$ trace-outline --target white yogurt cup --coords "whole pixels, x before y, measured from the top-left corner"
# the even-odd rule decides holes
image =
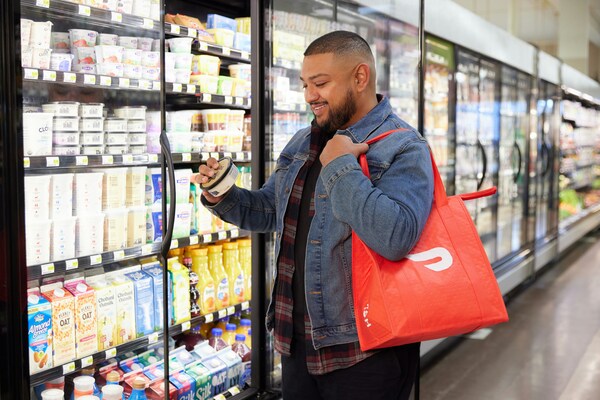
[[[175,53],[191,53],[191,46],[194,38],[188,37],[165,39],[168,44],[170,52]]]
[[[128,210],[128,223],[127,246],[128,247],[140,246],[146,243],[146,209],[145,205],[140,207],[133,207]]]
[[[166,127],[167,131],[172,132],[188,132],[192,129],[192,124],[193,116],[199,113],[199,110],[182,110],[178,111],[174,111],[166,112]]]
[[[71,71],[72,65],[72,61],[74,56],[72,54],[62,53],[52,53],[50,59],[50,69],[60,71],[64,71],[66,72]]]
[[[142,77],[142,67],[139,65],[124,64],[123,67],[123,76],[127,78],[134,79],[141,79]]]
[[[105,147],[105,152],[106,154],[115,155],[119,155],[128,154],[128,146],[126,145],[108,145],[106,146]]]
[[[174,74],[175,72],[175,83],[187,84],[191,83],[190,82],[191,71],[188,69],[175,69]]]
[[[104,154],[104,146],[102,145],[85,145],[81,146],[81,154],[88,155],[100,155]]]
[[[177,57],[178,54],[183,54],[185,53],[176,53],[166,52],[165,55],[165,71],[171,71],[175,69],[175,65]]]
[[[59,131],[64,132],[75,132],[79,130],[79,117],[53,117],[53,132]]]
[[[70,41],[68,32],[52,32],[51,37],[51,46],[54,52],[63,53],[68,53],[70,50]]]
[[[22,48],[21,53],[21,63],[22,67],[32,67],[33,57],[33,51],[31,47],[27,46]]]
[[[108,145],[127,145],[128,143],[128,134],[125,132],[113,132],[111,133],[107,133],[105,136],[105,143]]]
[[[115,45],[98,45],[94,47],[96,55],[96,62],[100,64],[101,63],[122,63],[123,57],[123,53],[124,47]]]
[[[97,40],[98,32],[90,30],[80,29],[70,29],[69,32],[70,42],[71,48],[88,47],[95,47]]]
[[[152,48],[154,40],[153,38],[141,37],[139,38],[138,39],[138,49],[144,51],[157,51]]]
[[[141,67],[142,69],[142,78],[147,80],[156,81],[160,78],[160,68],[148,67]]]
[[[127,168],[126,179],[126,206],[128,207],[145,206],[145,183],[147,167],[131,167]]]
[[[130,154],[135,155],[146,154],[147,152],[147,148],[145,144],[143,145],[129,145],[129,149],[128,150]]]
[[[135,119],[146,119],[146,106],[131,106],[127,107],[116,108],[114,111],[116,118]]]
[[[52,225],[51,255],[51,259],[54,261],[67,259],[75,257],[76,225],[77,217],[68,217],[66,218],[54,219]]]
[[[127,242],[128,210],[125,208],[105,210],[104,241],[104,251],[112,251],[127,248]]]
[[[80,65],[92,65],[96,64],[96,53],[93,47],[79,47],[77,48],[72,48],[71,50],[74,56],[73,62],[75,66]]]
[[[32,67],[42,69],[50,69],[50,62],[51,58],[52,50],[48,48],[38,48],[34,47],[30,50],[32,50]]]
[[[160,52],[144,51],[142,53],[142,66],[147,67],[151,67],[156,68],[160,67]]]
[[[144,133],[129,133],[128,136],[128,141],[129,145],[141,145],[145,146],[146,144],[147,133],[143,132]]]
[[[82,132],[102,132],[104,125],[104,118],[82,118],[79,122],[79,130]]]
[[[151,4],[150,0],[134,0],[133,5],[132,14],[141,17],[146,18],[150,18],[150,9]]]
[[[32,20],[26,19],[21,18],[20,23],[21,46],[26,47],[30,45],[31,30],[33,22]]]
[[[171,54],[175,54],[175,69],[184,69],[190,71],[192,66],[193,54],[185,53],[173,53]]]
[[[182,204],[176,204],[175,218],[173,230],[173,238],[177,238],[186,237],[190,235],[190,231],[192,214],[192,208],[193,204],[189,203],[184,203]]]
[[[97,70],[98,75],[104,75],[114,77],[124,77],[124,65],[121,63],[100,63],[96,64]]]
[[[131,49],[127,48],[123,50],[122,61],[124,64],[133,65],[141,65],[142,61],[142,57],[143,51],[138,49]]]
[[[102,200],[103,209],[105,210],[125,207],[126,191],[126,175],[129,168],[109,168],[104,170],[103,185],[102,197],[103,201]]]
[[[169,141],[172,153],[187,153],[191,152],[191,137],[190,130],[186,132],[167,132],[167,136]]]
[[[52,150],[52,154],[58,156],[66,156],[79,155],[80,153],[80,147],[77,145],[67,146],[63,146],[55,145]]]
[[[137,37],[132,37],[120,36],[118,40],[118,45],[128,49],[136,49],[138,48],[138,44],[139,42]]]
[[[50,262],[50,239],[51,226],[52,224],[50,220],[36,219],[26,221],[26,263],[28,266]]]
[[[85,133],[81,133],[80,136],[80,144],[86,146],[96,146],[100,145],[100,146],[104,144],[104,133],[102,132],[87,132]]]
[[[102,209],[103,187],[103,172],[92,172],[90,173],[78,173],[74,175],[74,186],[73,190],[74,194],[73,199],[73,214],[77,216],[92,214],[100,214]]]
[[[64,391],[59,389],[52,388],[50,389],[44,390],[41,394],[41,400],[64,400]]]
[[[146,130],[147,124],[145,119],[129,119],[127,122],[127,131],[130,132],[146,132]]]
[[[74,174],[70,173],[65,173],[63,174],[57,174],[51,175],[50,196],[50,205],[49,214],[50,218],[54,219],[71,217],[73,208],[73,186]]]
[[[53,144],[60,146],[79,146],[79,131],[70,132],[66,132],[54,131],[53,134]]]
[[[79,115],[84,118],[103,118],[104,103],[81,103],[79,107]]]
[[[104,129],[107,133],[114,132],[126,132],[127,128],[128,120],[124,118],[108,118],[104,120]]]
[[[61,101],[59,102],[54,102],[41,105],[45,113],[51,113],[57,117],[79,117],[79,110],[80,102]]]
[[[48,21],[43,22],[31,22],[31,31],[29,41],[30,46],[36,48],[50,49],[51,45],[51,38],[52,22]]]
[[[96,65],[94,64],[80,64],[78,65],[74,65],[73,67],[73,71],[82,73],[91,74],[96,74]]]
[[[37,219],[45,220],[50,218],[50,195],[51,175],[27,175],[24,180],[25,188],[25,210],[26,220]]]
[[[109,45],[116,46],[118,43],[118,39],[119,39],[118,35],[112,34],[100,33],[97,38],[97,45]]]
[[[35,113],[27,113],[23,114],[23,140],[24,156],[31,156],[48,155],[52,153],[53,114],[48,112],[40,113],[33,112]]]
[[[76,225],[76,255],[79,257],[92,254],[97,254],[103,252],[104,238],[104,214],[100,213],[95,214],[86,214],[78,217]]]
[[[147,133],[154,132],[160,133],[161,129],[161,117],[162,113],[159,111],[147,111],[146,114],[146,129]]]

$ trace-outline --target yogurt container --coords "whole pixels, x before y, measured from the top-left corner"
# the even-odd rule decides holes
[[[160,133],[154,132],[149,132],[148,134],[147,132],[146,145],[146,149],[149,154],[157,154],[161,153],[160,137]]]
[[[187,53],[174,53],[175,55],[175,63],[174,67],[177,69],[185,69],[189,71],[191,71],[193,56],[194,58],[193,54]]]
[[[57,117],[79,117],[79,110],[80,102],[59,101],[61,102],[54,102],[41,105],[45,113],[51,113]]]
[[[141,79],[142,77],[142,67],[139,65],[123,64],[123,76],[127,78],[134,79]]]
[[[26,262],[28,266],[31,265],[46,263],[50,261],[50,242],[48,239],[50,236],[52,222],[49,220],[37,219],[26,221]]]
[[[20,22],[21,46],[25,47],[29,46],[30,42],[31,32],[33,21],[29,19],[25,19],[21,18]]]
[[[65,145],[55,145],[52,150],[52,154],[54,155],[61,156],[66,156],[79,155],[80,153],[80,147],[77,145],[73,145],[69,146]]]
[[[169,141],[172,153],[187,153],[191,152],[192,139],[189,131],[185,132],[167,132],[167,136]]]
[[[89,173],[78,173],[74,175],[73,198],[73,215],[79,216],[100,214],[102,209],[103,187],[103,172],[93,172]]]
[[[96,53],[93,47],[79,47],[71,50],[74,56],[74,65],[79,65],[81,64],[86,65],[91,65],[96,63]]]
[[[102,132],[104,125],[104,118],[82,118],[79,122],[79,130],[82,132]]]
[[[159,51],[152,49],[154,40],[154,38],[141,37],[139,38],[138,39],[138,49],[144,51]]]
[[[79,127],[79,117],[53,117],[53,131],[74,132],[78,131]]]
[[[77,72],[89,74],[96,74],[96,65],[94,64],[80,64],[78,65],[74,65],[73,68],[74,71]]]
[[[189,37],[179,37],[177,38],[165,39],[168,44],[170,52],[177,53],[191,53],[191,49],[193,38]]]
[[[146,154],[147,150],[147,146],[145,144],[143,145],[130,145],[129,148],[129,153],[133,155]]]
[[[96,65],[98,75],[104,75],[114,77],[124,77],[124,65],[121,63],[100,63]]]
[[[166,112],[166,127],[167,131],[172,132],[189,132],[192,127],[192,121],[195,115],[201,112],[198,110],[181,110],[175,111]]]
[[[141,63],[142,61],[142,66],[147,67],[151,67],[156,68],[160,67],[160,52],[144,51],[142,52],[142,56]]]
[[[118,45],[128,49],[138,49],[138,38],[136,37],[132,37],[120,36],[118,40]]]
[[[92,254],[97,254],[103,252],[104,242],[104,214],[99,213],[97,214],[86,214],[78,217],[76,225],[76,255],[79,257]]]
[[[104,154],[104,146],[102,145],[85,145],[81,146],[81,154],[86,155],[100,155]]]
[[[114,112],[117,118],[134,119],[146,119],[146,106],[130,106],[128,107],[115,108]]]
[[[132,49],[126,48],[123,50],[122,61],[125,64],[134,65],[138,65],[138,66],[142,64],[142,57],[143,51],[138,49]]]
[[[24,182],[25,186],[25,208],[26,222],[33,220],[47,220],[50,215],[50,197],[51,175],[27,175]]]
[[[128,143],[128,134],[124,132],[114,132],[110,133],[105,134],[105,143],[112,146],[113,145],[127,145]]]
[[[76,217],[68,217],[66,218],[54,219],[52,225],[51,256],[53,261],[67,259],[75,257],[75,247]]]
[[[175,76],[174,77],[175,83],[188,84],[190,83],[191,71],[188,69],[175,69],[174,72]]]
[[[104,136],[103,132],[89,132],[85,133],[81,133],[80,136],[80,144],[83,145],[87,146],[92,145],[98,145],[102,146],[104,143]]]
[[[127,122],[127,131],[130,132],[146,132],[146,120],[144,119],[129,119]]]
[[[145,18],[150,18],[150,11],[151,1],[149,0],[134,0],[133,5],[132,14],[138,16]]]
[[[109,133],[112,132],[125,132],[127,131],[128,123],[127,119],[123,118],[108,118],[104,120],[104,130]]]
[[[50,155],[52,152],[53,113],[45,112],[43,113],[35,112],[23,114],[23,136],[24,156]]]
[[[104,103],[81,103],[79,107],[79,115],[84,118],[103,118]]]
[[[48,21],[43,22],[31,22],[31,29],[29,41],[29,46],[36,48],[50,49],[51,45],[51,38],[52,22]]]
[[[146,139],[147,135],[144,131],[144,133],[129,133],[128,136],[128,143],[131,145],[141,145],[145,146],[146,144]]]
[[[79,145],[79,131],[71,132],[67,132],[55,131],[53,134],[53,144],[61,146],[72,146]]]
[[[66,173],[62,174],[56,174],[52,175],[50,189],[50,218],[55,219],[72,217],[73,185],[74,174],[70,173]]]
[[[70,41],[68,32],[52,32],[51,37],[51,46],[55,53],[68,53],[70,50]]]
[[[73,56],[72,54],[57,53],[53,53],[50,57],[50,69],[60,71],[64,71],[66,72],[71,71]]]
[[[160,68],[150,67],[141,67],[142,77],[144,79],[148,80],[155,81],[159,80],[160,76]]]
[[[115,155],[120,155],[127,154],[128,152],[128,146],[126,145],[106,145],[105,150],[106,154]]]
[[[30,50],[32,50],[32,67],[35,68],[46,69],[50,69],[50,65],[51,57],[52,50],[48,48],[38,48],[34,47]]]
[[[94,47],[96,55],[96,59],[97,63],[122,63],[124,47],[115,45],[98,45]]]
[[[145,118],[147,123],[146,128],[147,133],[154,132],[160,133],[161,131],[161,112],[159,111],[147,111],[146,114],[146,118]]]
[[[90,30],[80,29],[70,29],[69,32],[70,42],[71,48],[88,47],[95,47],[97,40],[98,32]]]
[[[97,45],[107,45],[116,46],[118,43],[118,39],[119,39],[118,35],[112,34],[100,33],[97,38]]]
[[[200,184],[201,188],[213,196],[218,197],[224,194],[234,185],[238,175],[238,170],[231,158],[227,157],[219,160],[219,168],[216,172],[215,176],[206,183]]]
[[[21,48],[21,63],[22,67],[32,67],[33,57],[33,49],[28,46]]]

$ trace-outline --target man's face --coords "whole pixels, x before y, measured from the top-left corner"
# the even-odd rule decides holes
[[[310,106],[318,126],[325,132],[333,132],[339,129],[345,129],[357,109],[356,98],[352,84],[354,65],[348,65],[341,59],[336,59],[332,53],[305,56],[300,77],[303,83],[305,100]]]

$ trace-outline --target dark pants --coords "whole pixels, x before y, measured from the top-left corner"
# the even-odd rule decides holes
[[[351,367],[334,371],[324,375],[309,375],[306,365],[305,340],[294,340],[292,344],[292,353],[290,357],[282,355],[282,386],[283,400],[351,400],[355,399],[380,400],[408,400],[416,377],[419,358],[419,343],[384,349]]]

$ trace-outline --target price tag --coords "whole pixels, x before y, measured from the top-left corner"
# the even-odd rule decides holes
[[[212,399],[215,400],[226,400],[226,397],[222,394],[220,394],[216,396]]]
[[[204,93],[202,99],[205,102],[211,102],[212,100],[212,95],[210,94]]]
[[[60,165],[60,161],[59,157],[46,157],[46,163],[47,167],[59,167]]]
[[[39,7],[49,8],[50,4],[50,0],[36,0],[36,5]]]
[[[70,362],[70,363],[63,365],[63,375],[66,375],[71,373],[75,371],[75,364],[74,362]]]
[[[87,356],[89,357],[82,358],[81,361],[81,367],[84,368],[93,364],[93,356]]]
[[[191,327],[191,323],[190,321],[186,321],[181,324],[181,328],[182,332],[189,330]]]
[[[182,161],[185,162],[190,162],[192,157],[191,153],[182,153]]]
[[[208,243],[212,241],[212,234],[204,234],[203,237],[203,243]]]
[[[214,316],[211,312],[211,314],[207,314],[205,317],[205,323],[209,323],[213,321],[214,320]]]
[[[199,42],[199,50],[204,51],[208,51],[208,44],[206,42],[200,41]]]
[[[249,301],[244,301],[246,302],[243,302],[241,306],[241,310],[245,310],[249,308],[250,306],[250,305]]]
[[[209,154],[209,153],[204,152],[202,153],[201,154],[201,158],[202,160],[206,160],[210,157]]]
[[[231,388],[230,387],[229,391],[231,394],[235,396],[236,395],[240,393],[239,387],[235,386]]]
[[[102,164],[105,165],[112,165],[114,162],[114,157],[111,155],[103,155],[102,158]]]
[[[217,159],[219,159],[219,153],[213,152],[211,154],[210,152],[210,157]]]
[[[178,93],[182,92],[182,84],[178,83],[173,83],[173,92]]]
[[[250,59],[250,55],[249,53],[245,51],[241,51],[241,58],[248,59]]]
[[[223,157],[227,157],[231,158],[232,157],[232,153],[230,152],[224,152],[223,155]]]
[[[116,348],[112,348],[105,351],[105,359],[109,359],[115,357],[117,354],[117,350]]]
[[[87,85],[95,85],[96,83],[96,75],[84,74],[84,84]]]
[[[101,76],[100,79],[100,85],[105,86],[111,86],[112,84],[112,78],[108,76]]]
[[[57,78],[57,76],[56,71],[50,70],[43,70],[43,78],[41,78],[45,81],[50,81],[55,82]]]
[[[45,264],[41,265],[41,274],[44,275],[50,274],[55,272],[55,267],[53,263],[47,263],[49,264]]]
[[[235,97],[235,105],[239,106],[243,106],[244,104],[244,99],[241,97]]]
[[[171,241],[170,249],[174,249],[179,247],[179,244],[177,239],[175,239]]]
[[[223,55],[228,56],[232,55],[231,54],[231,49],[227,47],[223,47],[222,50]]]
[[[130,86],[130,79],[128,78],[119,78],[119,87],[124,88],[129,88]]]
[[[236,314],[235,313],[235,307],[233,306],[231,306],[227,308],[227,314],[230,315]]]
[[[121,23],[123,19],[123,17],[121,13],[115,12],[111,12],[111,21]]]
[[[124,154],[122,157],[122,163],[125,164],[129,164],[133,163],[133,155],[131,154]]]
[[[66,270],[70,270],[77,269],[78,267],[78,259],[72,259],[70,260],[66,260],[65,262],[66,266]]]
[[[29,157],[25,157],[24,160],[24,168],[30,168],[30,159]]]
[[[171,24],[170,27],[170,33],[175,35],[179,35],[181,32],[181,28],[180,26],[175,24]]]
[[[152,90],[156,91],[160,91],[161,89],[161,83],[156,81],[154,82],[152,82]]]
[[[113,252],[113,257],[115,261],[122,260],[125,256],[125,252],[123,250],[120,250]]]
[[[152,244],[146,244],[141,247],[141,251],[142,255],[144,255],[152,253],[153,248]]]
[[[305,112],[306,110],[306,104],[301,104],[300,107],[300,111]]]
[[[63,82],[68,83],[76,83],[76,74],[72,73],[64,72],[63,75]]]
[[[235,238],[239,237],[239,230],[235,228],[233,230],[232,228],[230,232],[231,234],[231,238]]]
[[[199,243],[199,237],[196,235],[190,237],[189,242],[190,242],[189,245],[195,245]]]
[[[102,255],[99,254],[97,255],[90,256],[90,265],[97,265],[102,263]]]
[[[89,156],[76,156],[76,165],[79,166],[87,166],[89,162],[88,157]]]
[[[227,104],[233,104],[233,98],[230,96],[224,96],[224,103]]]
[[[224,231],[219,231],[218,234],[218,240],[223,240],[227,238],[227,233]]]
[[[37,80],[39,77],[39,70],[35,69],[24,68],[24,75],[25,79],[33,80]]]
[[[139,80],[138,83],[139,88],[147,90],[151,88],[151,82],[146,80]]]
[[[190,94],[195,94],[196,92],[196,85],[188,84],[187,87],[187,93]]]
[[[188,34],[187,36],[195,38],[197,37],[197,33],[196,29],[188,28]]]
[[[148,157],[150,163],[157,163],[158,161],[158,154],[149,154]]]
[[[82,15],[89,17],[91,14],[91,10],[89,6],[81,5],[80,4],[78,8],[78,12],[81,16]]]
[[[226,317],[227,315],[227,310],[225,309],[223,309],[218,311],[218,319],[222,319]]]
[[[147,29],[151,29],[150,30],[154,28],[154,22],[152,19],[144,18],[143,21],[143,28]]]
[[[154,344],[154,343],[158,342],[158,332],[153,332],[155,333],[150,334],[148,338],[148,343],[150,344]]]

